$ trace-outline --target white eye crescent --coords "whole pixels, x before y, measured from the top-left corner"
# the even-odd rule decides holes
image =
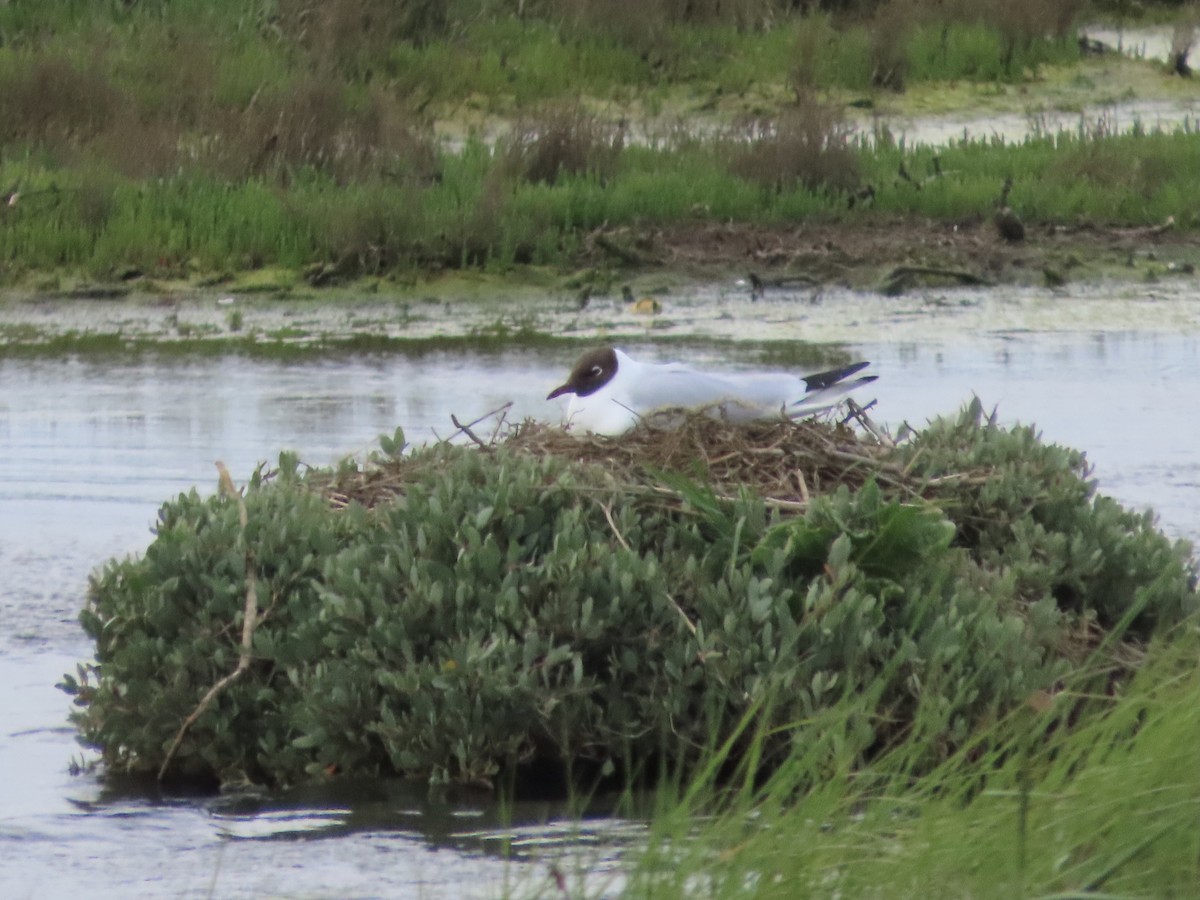
[[[598,377],[603,374],[603,370],[601,366],[597,365],[592,367],[590,374],[594,377]]]

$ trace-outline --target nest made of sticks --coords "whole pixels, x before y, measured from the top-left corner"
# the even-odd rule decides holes
[[[654,416],[624,435],[613,437],[574,432],[532,420],[511,424],[501,419],[489,439],[482,439],[469,427],[452,418],[459,429],[452,438],[466,434],[482,454],[504,451],[564,459],[606,473],[606,480],[632,489],[655,480],[656,473],[669,472],[699,480],[719,498],[731,497],[746,488],[777,508],[802,510],[813,496],[834,491],[842,484],[855,490],[871,479],[905,497],[922,496],[925,485],[891,460],[895,444],[872,424],[861,410],[852,407],[851,416],[843,422],[766,420],[735,424],[702,413]],[[354,502],[369,508],[391,501],[433,467],[446,464],[444,454],[420,452],[399,457],[373,458],[359,469],[343,469],[314,484],[339,508]]]

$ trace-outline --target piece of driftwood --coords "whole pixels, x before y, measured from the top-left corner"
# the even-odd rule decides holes
[[[909,289],[920,280],[937,278],[953,280],[965,285],[974,286],[993,286],[992,282],[978,274],[964,270],[925,266],[914,266],[907,265],[894,268],[879,290],[887,296],[896,296]]]
[[[774,276],[760,276],[754,272],[749,272],[747,280],[751,287],[751,299],[755,301],[764,298],[767,288],[813,288],[818,286],[819,281],[811,276],[800,274],[786,274]]]

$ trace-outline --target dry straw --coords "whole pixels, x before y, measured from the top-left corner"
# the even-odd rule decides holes
[[[668,472],[697,477],[720,499],[732,498],[745,489],[779,510],[804,510],[814,496],[830,493],[843,485],[855,491],[869,479],[905,498],[923,497],[928,481],[913,477],[893,460],[895,445],[887,435],[875,427],[860,408],[853,406],[845,422],[773,420],[734,424],[706,414],[662,414],[649,419],[630,432],[616,438],[568,431],[531,420],[515,424],[505,422],[502,409],[491,435],[484,440],[473,431],[480,421],[464,425],[453,419],[458,430],[444,444],[461,435],[476,443],[481,453],[514,452],[540,458],[557,457],[606,473],[607,488],[630,494],[651,492],[673,497],[675,492],[663,485],[659,473]],[[338,471],[312,481],[339,508],[353,502],[369,508],[393,500],[432,466],[447,464],[446,458],[435,453],[417,456],[374,458],[363,468]]]

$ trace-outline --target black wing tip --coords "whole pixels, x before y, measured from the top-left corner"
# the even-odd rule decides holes
[[[824,389],[839,383],[870,365],[870,361],[861,361],[844,367],[813,374],[803,377],[808,391],[814,391]],[[870,375],[859,379],[859,383],[866,383],[876,380],[878,376]]]

